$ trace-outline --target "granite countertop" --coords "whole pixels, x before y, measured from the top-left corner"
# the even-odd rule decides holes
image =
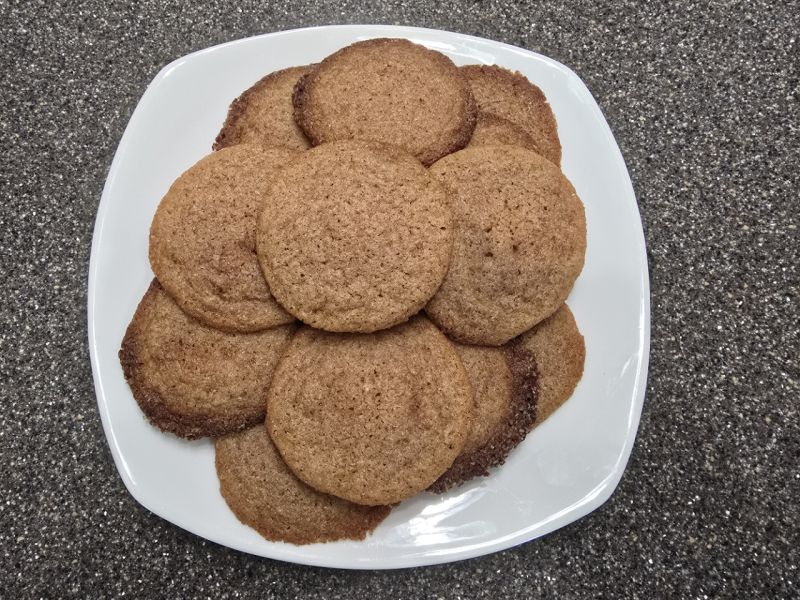
[[[224,2],[88,2],[79,3],[1,2],[5,34],[0,62],[0,129],[3,141],[0,184],[0,252],[4,281],[0,318],[0,557],[1,598],[75,597],[344,598],[405,597],[458,598],[579,597],[660,598],[787,598],[800,596],[800,407],[798,263],[800,80],[799,21],[788,3],[742,2],[593,3],[403,2],[380,0],[369,8],[348,0],[322,6],[316,2],[240,3],[237,9]],[[252,557],[204,541],[150,514],[127,493],[113,465],[97,412],[87,348],[86,313],[87,274],[94,216],[114,151],[136,103],[161,66],[191,51],[249,35],[310,25],[351,22],[410,24],[475,34],[538,51],[574,68],[590,88],[608,119],[627,162],[641,208],[649,252],[652,286],[652,346],[648,390],[639,433],[628,468],[613,498],[591,515],[542,539],[500,553],[449,565],[392,572],[348,572],[305,567]]]

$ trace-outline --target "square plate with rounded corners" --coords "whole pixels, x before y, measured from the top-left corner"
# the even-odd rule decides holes
[[[249,553],[297,563],[348,568],[398,568],[446,562],[482,555],[526,542],[577,520],[605,502],[618,484],[633,446],[645,392],[650,327],[649,286],[643,231],[633,190],[621,153],[595,100],[575,72],[549,58],[506,44],[455,33],[409,27],[352,25],[313,28],[274,33],[228,43],[191,54],[164,67],[147,89],[132,116],[115,155],[100,202],[92,243],[88,300],[88,335],[99,413],[117,468],[128,490],[140,504],[166,520],[207,539]],[[348,43],[375,37],[404,37],[442,52],[459,64],[496,64],[519,71],[543,89],[554,110],[563,147],[563,169],[587,207],[588,243],[585,267],[568,300],[588,346],[584,375],[572,398],[514,451],[503,467],[444,495],[423,494],[401,503],[367,540],[300,546],[268,542],[236,519],[221,497],[215,472],[213,444],[208,440],[187,442],[152,428],[139,410],[124,379],[116,354],[127,325],[152,276],[147,259],[148,229],[158,203],[176,177],[208,152],[233,98],[269,71],[316,62]]]

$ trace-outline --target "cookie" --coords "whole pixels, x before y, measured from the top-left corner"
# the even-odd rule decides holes
[[[292,99],[293,89],[299,78],[311,70],[310,65],[284,69],[269,74],[258,81],[233,101],[228,111],[227,117],[213,145],[214,151],[238,144],[252,144],[270,147],[283,147],[296,150],[306,150],[311,144],[294,120]]]
[[[417,317],[402,325],[373,334],[335,334],[302,327],[292,339],[276,371],[267,396],[267,428],[276,446],[295,475],[317,490],[365,505],[388,505],[403,500],[430,486],[451,464],[462,449],[471,425],[473,396],[466,372],[452,344],[425,318]]]
[[[163,286],[186,312],[208,325],[231,332],[252,332],[288,323],[294,319],[278,305],[272,296],[259,266],[255,250],[255,232],[258,214],[262,206],[264,192],[275,172],[297,154],[287,149],[270,149],[247,145],[237,145],[206,156],[178,178],[161,201],[151,225],[149,255],[152,270]]]
[[[491,145],[511,145],[523,147],[535,151],[539,150],[532,138],[522,128],[508,120],[489,113],[479,113],[476,126],[468,147]]]
[[[573,187],[556,166],[537,153],[515,146],[480,146],[466,149],[446,157],[431,167],[432,174],[446,186],[451,193],[456,233],[452,260],[445,280],[426,308],[427,313],[451,338],[464,343],[487,345],[501,345],[528,329],[551,314],[564,302],[583,266],[586,243],[586,229],[584,208]]]
[[[469,82],[479,111],[507,119],[522,128],[532,139],[540,153],[555,164],[560,166],[561,156],[561,148],[555,116],[542,90],[518,72],[514,72],[495,65],[467,65],[459,69]]]
[[[392,510],[387,506],[365,507],[316,491],[295,477],[285,464],[269,437],[263,424],[244,431],[215,439],[216,467],[222,496],[238,519],[255,530],[268,540],[304,544],[347,539],[360,540],[365,538]]]
[[[369,332],[389,327],[406,320],[420,310],[438,289],[448,268],[452,247],[452,216],[446,191],[414,157],[398,148],[365,141],[340,141],[322,145],[305,152],[277,175],[266,196],[258,231],[258,253],[262,268],[274,296],[287,311],[314,327],[330,331]]]
[[[584,339],[579,330],[573,315],[568,306],[564,303],[555,313],[515,340],[512,345],[531,353],[535,358],[539,373],[539,406],[534,426],[544,421],[571,396],[583,374],[585,355],[585,346]]]
[[[265,414],[265,392],[281,353],[295,327],[290,325],[252,334],[229,334],[204,325],[183,312],[154,279],[138,307],[123,339],[119,355],[125,377],[142,411],[156,427],[188,439],[220,435],[240,430],[263,421]]]
[[[314,145],[341,139],[365,139],[401,146],[426,165],[467,145],[475,125],[476,111],[469,84],[449,58],[440,53],[402,39],[374,39],[352,44],[327,57],[313,70],[299,81],[294,93],[294,113],[296,121]]]
[[[535,421],[538,395],[537,374],[534,356],[522,346],[498,348],[455,344],[456,349],[466,369],[474,394],[474,416],[471,429],[463,449],[450,468],[429,487],[429,491],[441,493],[475,477],[489,475],[488,469],[501,465],[513,449],[523,440]]]

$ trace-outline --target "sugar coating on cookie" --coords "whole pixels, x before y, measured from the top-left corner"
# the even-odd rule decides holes
[[[569,399],[583,375],[585,356],[585,343],[572,313],[565,303],[552,315],[513,341],[511,345],[524,349],[534,356],[539,373],[539,408],[534,426],[540,424]]]
[[[375,334],[335,334],[302,327],[291,341],[276,371],[267,396],[267,427],[272,438],[288,465],[297,476],[316,489],[360,504],[379,505],[395,503],[428,487],[449,467],[462,449],[471,425],[473,397],[467,374],[452,344],[424,317],[416,317],[407,323]]]
[[[156,427],[188,439],[220,435],[242,429],[263,421],[265,413],[264,395],[282,351],[294,329],[293,324],[251,334],[230,334],[204,325],[182,311],[157,281],[153,280],[137,309],[124,337],[119,356],[125,377],[141,409]]]
[[[535,151],[539,151],[533,139],[524,129],[508,120],[489,113],[479,113],[477,123],[468,147],[491,145],[511,145],[520,146]]]
[[[468,148],[444,158],[431,167],[431,173],[448,188],[453,202],[455,238],[452,260],[445,280],[426,308],[427,314],[452,338],[465,344],[501,345],[528,329],[551,314],[564,302],[583,266],[586,246],[586,225],[583,205],[571,184],[554,164],[535,152],[508,145]]]
[[[369,332],[390,327],[416,314],[436,292],[446,273],[452,249],[452,213],[445,188],[412,156],[399,148],[365,141],[341,141],[322,145],[305,152],[278,174],[266,195],[258,232],[258,253],[262,268],[274,296],[287,311],[312,326],[330,331]]]
[[[502,348],[454,344],[466,370],[474,393],[474,416],[471,429],[463,449],[450,468],[430,487],[429,491],[440,493],[476,477],[489,475],[489,469],[501,465],[510,453],[524,438],[534,423],[537,407],[538,387],[536,366],[532,354],[520,347]]]
[[[299,81],[294,94],[295,119],[314,145],[341,139],[367,139],[401,146],[427,165],[467,144],[475,126],[476,110],[469,84],[450,59],[440,53],[402,39],[374,39],[350,45],[325,58],[317,67]]]
[[[293,475],[280,456],[263,424],[244,431],[215,439],[216,469],[220,484],[220,491],[227,504],[241,522],[251,527],[268,540],[300,544],[306,544],[347,539],[362,540],[389,514],[391,508],[387,506],[366,507],[316,491]]]
[[[310,66],[288,68],[271,73],[259,80],[233,101],[229,108],[226,119],[213,145],[213,149],[217,150],[239,144],[253,144],[271,147],[283,147],[298,150],[305,150],[310,146],[310,142],[294,120],[292,97],[294,88],[298,80],[310,70]]]
[[[232,332],[256,331],[292,322],[293,318],[278,305],[272,296],[259,266],[255,250],[255,230],[265,191],[275,173],[298,153],[287,149],[265,148],[249,145],[237,145],[206,156],[177,179],[160,203],[150,229],[149,257],[152,269],[163,286],[185,311],[208,325]]]
[[[479,111],[495,115],[506,119],[521,127],[532,139],[540,153],[555,164],[560,166],[561,156],[561,148],[555,116],[542,90],[521,74],[495,65],[469,65],[459,68],[469,82]]]

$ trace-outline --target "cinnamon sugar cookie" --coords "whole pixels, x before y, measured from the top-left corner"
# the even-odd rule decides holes
[[[452,214],[445,189],[414,157],[396,147],[366,141],[339,141],[319,146],[303,153],[276,177],[266,196],[258,231],[258,253],[262,268],[274,296],[287,311],[312,326],[330,331],[372,332],[403,322],[419,311],[437,290],[446,273],[452,249]]]
[[[452,260],[445,280],[426,308],[428,315],[453,339],[466,343],[488,345],[501,345],[550,315],[564,302],[583,266],[586,243],[586,225],[583,205],[571,184],[554,164],[535,152],[513,146],[480,146],[463,150],[438,161],[430,170],[448,189],[452,198],[456,234]]]
[[[119,354],[125,377],[141,409],[153,424],[163,430],[190,439],[207,436],[215,436],[239,430],[263,421],[265,413],[264,396],[281,353],[295,326],[290,325],[250,334],[229,334],[204,325],[183,312],[154,279],[137,309],[124,337]]]
[[[395,503],[428,487],[449,467],[462,449],[471,425],[473,397],[464,367],[450,342],[426,318],[416,317],[407,323],[373,334],[334,334],[302,327],[291,341],[276,371],[267,396],[267,427],[273,441],[295,475],[316,489],[360,504],[381,505]]]
[[[255,331],[291,322],[293,318],[278,305],[272,296],[259,266],[255,250],[255,234],[257,218],[263,204],[265,191],[276,171],[297,154],[287,149],[263,148],[250,145],[237,145],[206,156],[178,178],[161,201],[151,225],[149,255],[152,269],[159,281],[185,311],[204,323],[223,330],[235,332]]]
[[[400,146],[417,157],[423,164],[428,165],[447,154],[464,147],[468,142],[475,126],[476,110],[469,84],[450,59],[440,53],[402,39],[372,39],[347,46],[324,59],[317,67],[299,81],[294,94],[295,119],[314,145],[344,139],[366,139]]]
[[[228,505],[240,521],[256,530],[268,540],[305,544],[347,539],[359,540],[365,538],[389,513],[391,508],[387,506],[365,507],[316,491],[295,477],[283,461],[262,424],[245,431],[219,438],[215,441],[216,469],[220,484],[220,491]]]

